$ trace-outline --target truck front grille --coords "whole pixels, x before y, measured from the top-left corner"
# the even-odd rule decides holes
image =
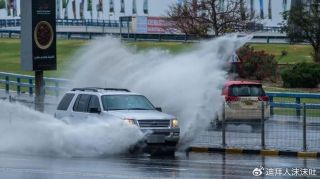
[[[159,127],[170,127],[170,120],[139,120],[138,122],[140,127],[150,127],[154,128]]]

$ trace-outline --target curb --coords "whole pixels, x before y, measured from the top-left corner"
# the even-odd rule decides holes
[[[231,148],[222,148],[194,147],[190,147],[185,151],[189,152],[204,153],[216,153],[235,154],[249,154],[267,156],[291,156],[307,158],[320,158],[320,152],[299,152],[291,151],[271,150],[261,150],[251,149]]]

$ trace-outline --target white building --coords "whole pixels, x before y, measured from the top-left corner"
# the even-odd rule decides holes
[[[136,7],[137,13],[134,15],[141,16],[166,16],[167,11],[169,6],[182,0],[148,0],[148,14],[144,13],[143,6],[145,0],[124,0],[125,8],[125,13],[120,13],[121,7],[121,0],[113,0],[114,8],[114,13],[109,13],[110,4],[110,0],[92,0],[92,18],[95,19],[118,20],[120,16],[131,16],[133,7],[133,1],[136,1]],[[266,26],[277,26],[283,20],[281,13],[285,10],[290,9],[291,0],[246,0],[248,9],[250,12],[252,6],[256,16],[260,16],[261,8],[263,10],[264,17],[260,21]],[[80,18],[80,2],[84,1],[84,15],[86,19],[91,19],[91,13],[87,9],[87,5],[88,0],[70,0],[69,1],[67,8],[68,19],[73,19],[74,17],[73,11],[72,2],[75,1],[76,13],[76,18]],[[12,1],[16,1],[17,7],[17,17],[8,16],[7,9],[0,9],[0,19],[19,18],[20,10],[20,0],[10,0]],[[56,0],[59,5],[57,16],[61,18],[64,18],[65,9],[62,8],[62,0]],[[96,5],[100,2],[99,1],[103,1],[103,11],[98,14]],[[271,1],[271,8],[268,7]],[[271,12],[272,16],[269,16],[269,12]],[[283,3],[286,2],[286,4]]]

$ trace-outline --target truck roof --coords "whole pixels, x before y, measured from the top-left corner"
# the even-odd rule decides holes
[[[139,95],[141,94],[131,92],[131,91],[127,89],[117,88],[110,88],[92,87],[85,87],[83,88],[74,88],[69,92],[80,93],[92,94],[109,95],[122,95],[126,94],[131,95]]]

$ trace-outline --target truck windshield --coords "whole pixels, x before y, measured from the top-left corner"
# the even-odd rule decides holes
[[[103,106],[105,111],[114,110],[155,110],[154,106],[151,103],[146,97],[139,95],[105,95],[101,97]]]

